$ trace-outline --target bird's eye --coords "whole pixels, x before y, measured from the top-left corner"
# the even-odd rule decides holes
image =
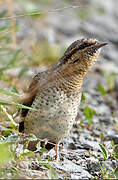
[[[93,54],[93,52],[89,51],[87,54],[87,55],[92,56]]]
[[[91,49],[93,50],[88,51],[87,55],[92,56],[93,56],[94,53],[96,53],[97,49],[93,49],[95,50]]]

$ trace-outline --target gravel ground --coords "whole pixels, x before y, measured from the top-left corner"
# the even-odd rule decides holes
[[[69,9],[54,13],[49,13],[41,22],[37,20],[35,22],[29,18],[20,19],[16,20],[21,28],[17,34],[17,41],[21,47],[25,49],[27,53],[31,54],[30,50],[31,44],[38,41],[42,42],[44,37],[51,44],[58,44],[58,46],[62,47],[69,44],[76,39],[87,37],[93,37],[103,42],[104,41],[109,43],[107,47],[103,48],[101,55],[95,67],[90,70],[85,78],[83,86],[83,91],[86,98],[85,102],[80,107],[78,111],[78,115],[69,136],[63,140],[64,145],[60,153],[60,158],[59,162],[48,160],[50,158],[54,159],[55,153],[54,149],[48,153],[44,153],[42,157],[42,161],[49,163],[51,168],[44,166],[37,160],[38,154],[32,157],[20,161],[16,164],[13,165],[19,170],[15,177],[13,172],[7,173],[7,177],[28,179],[29,178],[37,179],[56,178],[84,179],[97,178],[109,178],[113,170],[117,169],[118,165],[118,161],[113,156],[113,149],[118,143],[118,97],[118,71],[117,67],[118,63],[118,54],[117,50],[118,46],[118,22],[117,24],[118,13],[117,8],[118,2],[109,0],[105,1],[99,0],[91,0],[89,1],[84,1],[83,5],[88,6],[85,8],[73,9]],[[88,106],[96,112],[92,117],[92,121],[90,125],[88,125],[89,120],[85,116],[83,109]],[[31,77],[35,72],[44,70],[47,67],[40,67],[37,69],[29,70],[22,78],[26,79]],[[106,161],[104,158],[100,150],[99,144],[103,144],[108,150],[108,155]],[[61,1],[56,4],[55,3],[49,7],[42,5],[42,8],[46,9],[63,7],[65,2]],[[5,72],[11,75],[17,76],[17,69],[16,70],[12,70]],[[97,87],[100,83],[106,90],[104,95],[102,95],[103,91]],[[113,81],[109,81],[109,77],[113,77]],[[113,84],[113,88],[111,90],[109,86]],[[101,167],[105,167],[101,171]]]

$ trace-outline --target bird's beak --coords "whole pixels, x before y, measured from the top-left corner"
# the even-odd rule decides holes
[[[86,52],[93,49],[98,49],[108,44],[109,43],[103,42],[105,43],[98,43],[98,42],[95,44],[93,44],[85,48],[83,51]]]
[[[98,43],[93,45],[92,44],[93,48],[97,48],[98,49],[108,44],[109,43],[103,42],[105,43]]]

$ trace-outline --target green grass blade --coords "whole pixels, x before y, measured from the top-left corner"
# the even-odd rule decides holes
[[[11,96],[20,96],[20,95],[14,92],[9,91],[1,89],[0,90],[0,94],[3,94]]]
[[[10,114],[9,115],[6,109],[3,105],[0,105],[0,108],[11,122],[16,126],[17,126],[17,125]]]
[[[13,105],[17,106],[17,108],[23,109],[27,109],[35,111],[38,111],[34,108],[32,108],[18,103],[6,101],[0,101],[0,104],[3,105]]]

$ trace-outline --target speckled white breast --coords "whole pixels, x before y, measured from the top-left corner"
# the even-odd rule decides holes
[[[38,94],[37,95],[35,101],[33,102],[32,107],[36,108],[38,111],[32,113],[32,111],[30,110],[27,115],[25,119],[25,124],[24,122],[25,129],[25,133],[31,133],[35,134],[38,138],[44,139],[46,138],[50,141],[56,143],[57,143],[63,138],[67,136],[68,136],[70,130],[77,115],[77,113],[78,105],[79,105],[81,97],[79,96],[80,98],[76,98],[72,95],[69,97],[62,91],[55,89],[55,87],[51,88],[50,88]]]

